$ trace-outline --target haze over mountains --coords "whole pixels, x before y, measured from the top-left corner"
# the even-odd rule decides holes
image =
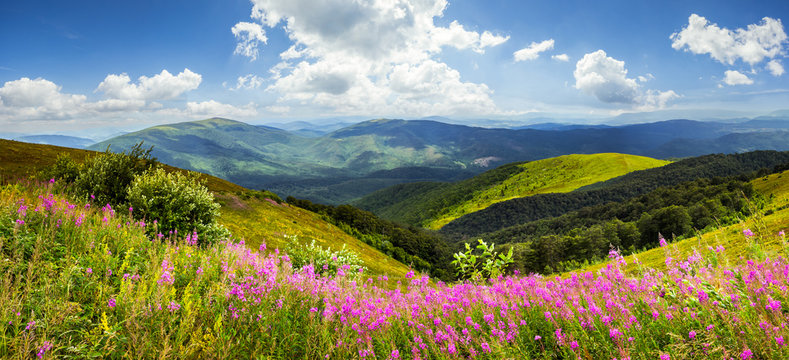
[[[267,126],[256,126],[237,121],[219,118],[157,126],[116,137],[91,145],[88,149],[103,150],[109,145],[115,151],[125,150],[141,141],[154,148],[154,155],[167,164],[208,173],[251,188],[272,190],[283,196],[293,196],[331,204],[345,203],[379,189],[399,183],[418,181],[449,181],[463,179],[501,165],[518,161],[529,161],[569,154],[587,154],[612,152],[646,156],[665,159],[716,153],[734,153],[765,149],[789,150],[789,121],[779,116],[769,116],[751,120],[729,123],[676,120],[620,126],[545,124],[516,129],[475,127],[428,120],[371,120],[333,130],[330,124],[308,132],[307,124],[291,124],[290,131]]]

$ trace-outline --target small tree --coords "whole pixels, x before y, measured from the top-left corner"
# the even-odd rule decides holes
[[[201,183],[196,172],[185,175],[178,172],[170,173],[158,168],[135,178],[129,187],[127,194],[129,203],[136,218],[144,218],[151,224],[155,219],[158,223],[158,229],[163,232],[177,230],[183,234],[195,230],[201,235],[200,240],[207,240],[205,236],[216,227],[215,218],[218,214],[219,205],[214,200],[213,194]]]
[[[466,253],[460,252],[454,254],[455,260],[451,262],[456,268],[456,273],[459,280],[470,280],[475,282],[479,282],[496,278],[504,274],[506,267],[513,262],[511,246],[507,255],[499,254],[494,251],[495,244],[491,243],[489,247],[483,240],[479,239],[476,248],[472,250],[469,243],[465,244]],[[481,254],[475,255],[474,250],[480,250]]]

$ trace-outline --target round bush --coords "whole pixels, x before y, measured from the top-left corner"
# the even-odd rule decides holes
[[[214,220],[218,214],[219,204],[215,203],[213,194],[201,184],[196,173],[185,175],[177,172],[169,173],[159,168],[136,177],[129,187],[127,196],[135,218],[145,218],[153,230],[153,220],[158,222],[158,231],[164,233],[175,230],[183,234],[195,230],[202,234],[204,230],[212,229],[217,227]]]

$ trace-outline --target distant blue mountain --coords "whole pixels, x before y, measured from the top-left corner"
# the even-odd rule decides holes
[[[83,149],[95,143],[93,140],[85,138],[60,135],[30,135],[26,136],[15,137],[15,140],[24,142],[59,146],[66,147]]]

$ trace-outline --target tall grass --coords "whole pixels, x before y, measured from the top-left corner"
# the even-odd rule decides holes
[[[147,238],[145,228],[152,225],[133,220],[133,210],[112,208],[101,204],[76,202],[61,194],[56,184],[20,184],[0,187],[0,358],[156,358],[411,359],[500,358],[587,359],[729,359],[786,359],[789,265],[785,257],[772,255],[761,259],[731,258],[716,248],[682,258],[670,245],[662,248],[668,271],[645,268],[634,274],[625,272],[626,260],[613,251],[610,262],[596,272],[574,273],[564,278],[544,278],[537,275],[500,277],[484,284],[431,284],[426,276],[409,273],[401,287],[392,289],[386,276],[369,277],[344,265],[328,273],[309,265],[295,269],[286,253],[230,239],[208,247],[198,247],[193,234],[168,234]]]

